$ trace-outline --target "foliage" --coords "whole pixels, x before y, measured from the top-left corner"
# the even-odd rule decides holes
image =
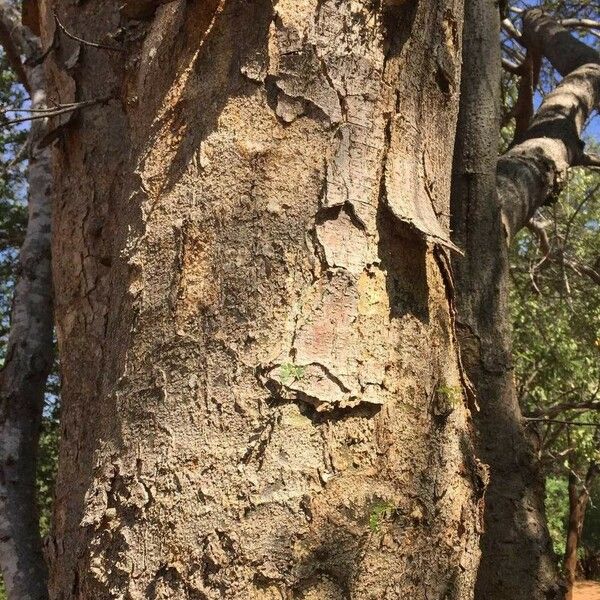
[[[552,540],[555,553],[559,556],[563,556],[566,548],[566,538],[565,533],[567,528],[569,507],[568,490],[568,486],[566,478],[562,477],[551,476],[546,479],[546,502],[545,504],[550,535]]]
[[[592,497],[596,499],[596,501],[588,506],[583,528],[582,537],[583,545],[594,550],[596,552],[600,552],[600,505],[597,500],[600,499],[600,482],[597,480],[591,491]]]
[[[23,144],[26,132],[22,129],[6,126],[6,110],[0,112],[0,357],[4,355],[8,331],[12,289],[17,252],[22,242],[27,221],[25,193],[24,169],[8,167]],[[24,93],[22,87],[17,85],[3,53],[0,53],[0,107],[18,107],[24,103]]]
[[[369,518],[369,527],[372,533],[377,533],[381,530],[381,526],[384,521],[391,519],[395,512],[395,507],[387,501],[379,501],[372,506]]]
[[[600,189],[600,175],[579,169],[574,171],[569,182],[558,203],[545,209],[539,216],[538,222],[544,222],[550,236],[550,256],[545,259],[537,238],[528,232],[522,233],[516,241],[511,270],[513,284],[512,295],[514,334],[514,354],[520,398],[526,412],[533,412],[559,402],[576,402],[593,401],[597,396],[600,383],[600,351],[598,335],[600,331],[600,285],[582,272],[585,267],[596,269],[600,258],[597,250],[600,239],[600,208],[593,198]],[[583,420],[596,419],[595,410],[581,415]],[[579,412],[566,412],[568,418],[578,418]]]
[[[436,388],[436,392],[441,395],[446,399],[448,403],[454,407],[458,406],[462,399],[462,389],[458,386],[450,386],[446,384],[441,384]]]
[[[289,363],[285,363],[281,365],[279,370],[281,380],[284,385],[293,382],[301,380],[305,373],[306,367]]]
[[[53,494],[57,462],[58,460],[58,438],[59,432],[58,405],[56,401],[51,410],[47,412],[43,420],[39,443],[38,466],[38,475],[37,479],[39,508],[40,512],[40,528],[42,536],[47,536],[50,530]]]
[[[537,217],[537,222],[544,226],[549,236],[550,253],[540,249],[539,238],[526,230],[516,240],[511,258],[513,339],[514,343],[513,354],[520,401],[526,415],[552,417],[557,420],[587,423],[580,426],[549,422],[540,428],[542,455],[548,473],[546,506],[551,533],[557,554],[564,553],[566,524],[565,516],[568,512],[567,474],[572,468],[583,478],[591,461],[599,460],[599,450],[595,427],[587,425],[600,422],[600,341],[600,285],[584,269],[589,266],[597,273],[600,269],[600,207],[595,199],[600,193],[600,174],[574,168],[557,204],[545,208]],[[578,408],[585,403],[592,408]]]

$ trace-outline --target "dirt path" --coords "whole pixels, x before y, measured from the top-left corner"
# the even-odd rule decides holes
[[[582,581],[576,583],[574,596],[574,600],[600,600],[600,583],[591,581]]]

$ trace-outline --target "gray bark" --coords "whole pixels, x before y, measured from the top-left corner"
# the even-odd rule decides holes
[[[446,0],[417,2],[311,0],[176,2],[161,5],[142,23],[127,23],[122,54],[86,48],[73,72],[77,100],[113,94],[108,105],[90,107],[67,130],[57,153],[58,173],[54,244],[57,324],[63,381],[62,432],[51,561],[51,591],[55,598],[306,600],[469,599],[473,596],[484,472],[473,456],[462,375],[454,336],[452,285],[447,263],[450,162],[457,110],[463,3]],[[104,43],[122,21],[115,3],[74,3],[57,2],[61,22],[79,37]],[[60,51],[49,59],[57,95],[74,45],[64,39]],[[52,18],[47,1],[42,3],[44,40],[52,37]]]
[[[499,16],[497,7],[491,2],[480,0],[467,3],[465,19],[464,55],[459,118],[455,151],[452,197],[452,219],[453,241],[466,252],[464,257],[455,256],[453,262],[456,279],[458,324],[463,360],[475,389],[480,409],[474,413],[479,457],[490,467],[490,483],[486,492],[484,517],[485,529],[481,546],[482,553],[475,596],[479,600],[539,600],[560,596],[560,589],[543,509],[543,483],[536,459],[523,427],[513,380],[508,302],[508,262],[506,238],[502,223],[496,176],[500,94]]]
[[[47,597],[47,571],[42,552],[36,496],[36,459],[46,380],[53,362],[53,325],[50,245],[52,180],[49,149],[37,149],[35,132],[30,138],[30,156],[28,170],[28,223],[25,237],[19,256],[6,360],[0,375],[0,564],[9,600],[41,600]],[[5,1],[0,6],[0,23],[6,35],[4,42],[12,45],[16,57],[35,58],[39,53],[39,43],[20,23],[20,14]],[[22,69],[27,78],[25,83],[30,92],[33,108],[45,108],[46,95],[43,66],[30,67],[25,64]],[[33,131],[41,131],[39,125]]]
[[[539,10],[528,11],[524,16],[523,39],[533,53],[546,55],[565,78],[547,97],[517,144],[499,160],[494,177],[494,160],[489,150],[496,146],[499,58],[494,44],[495,34],[486,39],[485,33],[498,28],[480,25],[495,20],[492,7],[482,2],[470,4],[472,30],[465,32],[465,60],[455,160],[455,175],[453,193],[453,226],[455,243],[465,249],[466,257],[453,260],[457,276],[459,328],[464,361],[475,386],[481,409],[475,416],[480,456],[491,467],[490,484],[486,494],[485,533],[482,539],[482,558],[475,595],[482,600],[562,597],[563,590],[557,575],[543,510],[543,484],[540,469],[524,430],[512,379],[511,350],[507,303],[508,265],[506,241],[528,222],[537,208],[555,199],[567,169],[584,159],[579,135],[592,109],[598,105],[600,74],[597,53],[574,38],[563,28]]]

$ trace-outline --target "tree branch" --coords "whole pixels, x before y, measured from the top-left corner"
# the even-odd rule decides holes
[[[521,66],[521,76],[518,88],[518,96],[517,101],[513,109],[513,113],[515,117],[515,126],[514,143],[518,143],[524,137],[534,115],[534,108],[533,104],[534,92],[538,84],[541,66],[541,56],[534,50],[528,50],[525,59]]]
[[[580,157],[580,161],[576,163],[572,166],[582,166],[592,168],[596,168],[600,167],[600,155],[593,153],[589,153],[583,152]]]
[[[600,423],[586,422],[581,422],[569,420],[555,419],[551,418],[539,417],[524,417],[524,420],[531,422],[549,423],[566,425],[571,426],[597,427],[600,427]]]
[[[555,404],[545,409],[539,409],[527,416],[531,419],[538,418],[542,418],[545,420],[551,420],[563,413],[569,411],[577,411],[600,410],[600,401],[594,400],[583,402],[568,402],[570,401]]]
[[[564,78],[556,88],[547,95],[520,142],[501,157],[498,163],[497,184],[508,239],[527,224],[538,208],[555,200],[562,185],[569,167],[581,163],[583,155],[583,145],[580,139],[581,132],[591,112],[600,103],[600,54],[574,37],[563,27],[537,8],[524,13],[523,39],[527,48],[546,56]]]
[[[9,63],[19,81],[29,93],[31,92],[29,82],[18,51],[14,44],[9,31],[6,26],[4,20],[0,18],[0,43],[3,47]]]
[[[106,102],[111,98],[107,97],[104,97],[95,99],[51,107],[36,109],[29,109],[22,112],[27,112],[32,113],[27,116],[15,118],[6,122],[6,125],[10,125],[37,120],[41,120],[69,113],[79,109]]]
[[[600,29],[600,21],[589,19],[567,18],[558,20],[558,23],[562,26],[566,28],[571,28]]]
[[[503,58],[502,61],[502,67],[507,71],[513,74],[518,75],[522,74],[522,65],[518,64],[507,59]]]
[[[597,51],[571,35],[567,29],[557,21],[537,8],[526,11],[523,15],[523,42],[527,48],[534,48],[549,60],[553,67],[564,77],[583,65],[599,62],[599,55]]]
[[[600,273],[593,268],[588,265],[585,265],[573,260],[565,258],[563,263],[572,270],[579,275],[583,275],[585,276],[598,285],[600,285]]]
[[[522,39],[522,34],[512,22],[510,19],[506,18],[502,20],[501,25],[503,30],[512,38],[516,41],[520,43]]]
[[[54,17],[57,28],[66,36],[75,41],[84,45],[98,49],[103,49],[116,52],[121,52],[124,50],[118,47],[95,42],[89,41],[77,36],[69,31],[60,20],[56,11],[54,13]]]

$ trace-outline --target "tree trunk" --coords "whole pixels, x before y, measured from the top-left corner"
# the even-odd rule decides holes
[[[0,376],[0,566],[9,600],[42,600],[47,597],[47,571],[42,552],[36,492],[37,453],[46,384],[53,360],[53,315],[50,244],[52,178],[50,150],[37,147],[44,127],[40,124],[31,130],[28,140],[28,224],[18,261],[6,358]],[[39,42],[21,25],[19,12],[3,0],[0,4],[0,39],[30,95],[32,108],[39,110],[46,106],[44,67],[21,63],[21,56],[33,61],[39,54]]]
[[[490,467],[490,484],[486,493],[485,512],[485,532],[482,539],[482,558],[477,580],[476,597],[480,600],[534,600],[561,597],[562,593],[551,543],[545,520],[543,479],[538,462],[523,426],[513,376],[508,298],[508,251],[498,191],[506,193],[496,175],[500,93],[499,13],[497,7],[485,0],[466,3],[463,70],[459,119],[455,151],[451,214],[453,239],[465,252],[465,257],[455,256],[453,262],[456,275],[458,328],[462,352],[468,374],[474,385],[480,409],[475,415],[479,455]]]
[[[462,2],[445,0],[418,3],[326,0],[177,1],[144,5],[144,22],[128,22],[111,3],[58,3],[58,17],[70,33],[118,50],[81,45],[65,37],[48,63],[56,89],[72,73],[77,100],[111,96],[107,104],[88,107],[66,127],[57,151],[57,192],[54,242],[57,325],[63,378],[62,432],[51,561],[52,598],[166,598],[313,599],[472,598],[478,557],[478,532],[485,472],[473,456],[463,382],[454,336],[452,282],[447,264],[450,164],[460,82]],[[51,5],[41,2],[45,45],[54,37]]]
[[[469,4],[471,15],[466,20],[463,85],[456,151],[452,214],[455,243],[465,249],[465,259],[455,258],[454,263],[457,275],[459,335],[467,371],[475,386],[481,407],[476,417],[480,455],[491,468],[490,485],[486,495],[485,532],[482,543],[482,559],[477,585],[477,597],[483,600],[560,597],[561,592],[543,510],[543,483],[538,463],[524,430],[513,382],[507,301],[508,263],[506,243],[531,219],[537,208],[553,200],[568,168],[584,161],[579,135],[600,94],[600,73],[597,53],[577,40],[539,9],[526,12],[524,18],[524,38],[528,46],[549,58],[565,78],[547,97],[517,144],[499,160],[494,190],[492,150],[496,144],[498,95],[493,84],[498,80],[499,59],[496,48],[497,22],[493,7],[482,2]]]
[[[573,600],[574,586],[578,561],[577,551],[579,547],[587,505],[589,500],[589,492],[587,486],[581,486],[576,475],[572,472],[569,476],[569,515],[567,533],[567,540],[564,559],[564,569],[568,587],[566,600]]]

